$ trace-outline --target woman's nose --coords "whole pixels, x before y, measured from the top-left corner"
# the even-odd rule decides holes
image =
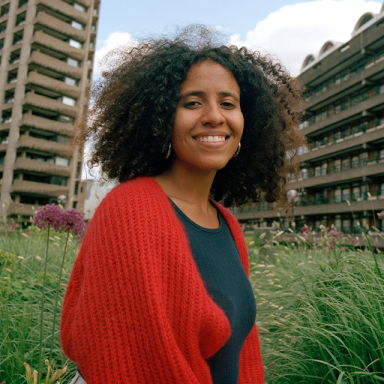
[[[213,104],[208,104],[204,109],[203,115],[201,121],[203,125],[209,125],[216,126],[220,125],[225,122],[225,117],[224,117],[221,109],[219,105]]]

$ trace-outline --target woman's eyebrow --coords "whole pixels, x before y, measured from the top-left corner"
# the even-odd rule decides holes
[[[189,91],[191,92],[187,92],[180,95],[179,99],[182,99],[191,96],[200,96],[204,95],[204,92],[202,91]],[[236,94],[228,92],[220,92],[219,95],[222,96],[228,96],[232,97],[236,100],[239,101],[239,97]]]

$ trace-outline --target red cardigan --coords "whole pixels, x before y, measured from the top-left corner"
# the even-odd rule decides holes
[[[153,178],[141,177],[117,186],[103,200],[97,210],[85,237],[78,257],[75,263],[65,298],[61,324],[61,339],[65,354],[77,364],[88,384],[104,383],[161,384],[212,384],[211,376],[206,360],[223,346],[230,334],[229,322],[223,312],[208,295],[195,264],[182,226],[162,189]],[[263,384],[263,369],[256,326],[254,326],[244,344],[241,354],[239,384]],[[229,211],[217,204],[218,208],[226,220],[239,250],[241,261],[248,275],[248,261],[247,250],[239,224]]]

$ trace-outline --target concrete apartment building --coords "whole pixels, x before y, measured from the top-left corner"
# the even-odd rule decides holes
[[[59,196],[65,196],[65,207],[83,210],[86,188],[86,183],[80,181],[83,159],[82,149],[76,151],[67,144],[73,133],[75,120],[79,118],[87,106],[85,91],[92,78],[98,20],[101,0],[0,0],[0,108],[1,112],[0,129],[0,169],[2,214],[13,215],[21,213],[30,217],[38,206],[57,202]]]
[[[300,148],[301,170],[298,179],[291,175],[289,196],[293,205],[293,211],[297,227],[306,224],[315,229],[322,225],[329,226],[334,225],[345,233],[358,233],[358,225],[375,225],[384,231],[384,219],[378,220],[377,213],[384,210],[384,3],[379,14],[365,13],[357,21],[350,40],[343,43],[332,41],[325,42],[318,55],[310,54],[305,58],[299,79],[305,88],[304,120],[300,126],[301,132],[308,138],[309,148]],[[273,220],[280,221],[282,226],[288,227],[289,221],[285,219],[283,210],[274,210],[265,203],[260,206],[249,206],[233,210],[239,220],[262,226],[270,226]]]

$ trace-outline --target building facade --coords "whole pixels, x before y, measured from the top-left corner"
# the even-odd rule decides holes
[[[330,227],[332,224],[345,233],[357,233],[360,226],[378,226],[384,232],[384,219],[379,220],[376,214],[384,209],[384,3],[379,14],[367,13],[361,16],[357,22],[350,40],[344,43],[329,41],[324,44],[318,55],[310,54],[305,58],[299,79],[305,89],[304,104],[304,120],[300,126],[301,133],[307,137],[309,147],[300,149],[301,170],[297,178],[292,174],[290,178],[290,190],[288,195],[293,205],[293,212],[297,227],[306,224],[316,230],[321,225]],[[280,221],[285,228],[290,224],[282,210],[274,210],[266,204],[253,207],[249,206],[233,210],[240,221],[247,221],[260,226],[270,226],[272,221]]]
[[[73,134],[75,121],[81,117],[87,107],[86,89],[92,78],[100,4],[100,0],[1,0],[0,5],[0,106],[1,113],[0,128],[0,169],[2,214],[11,215],[19,214],[32,215],[38,206],[58,202],[58,198],[65,203],[65,207],[83,210],[86,188],[85,183],[81,182],[81,174],[83,159],[83,150],[70,147],[69,141]]]

